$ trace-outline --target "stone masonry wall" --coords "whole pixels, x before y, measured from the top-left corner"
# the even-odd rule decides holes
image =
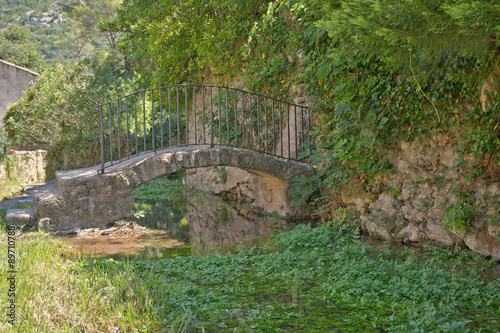
[[[33,184],[40,183],[45,181],[45,165],[44,156],[46,152],[45,150],[35,150],[31,151],[14,151],[12,155],[8,155],[3,163],[0,164],[0,179],[5,179],[11,177],[18,179],[25,184]]]
[[[347,207],[355,209],[361,218],[361,226],[363,230],[379,238],[386,239],[398,239],[405,242],[438,242],[463,248],[467,247],[484,255],[500,258],[500,226],[499,222],[500,210],[500,183],[476,180],[471,177],[471,167],[476,161],[470,156],[464,158],[457,154],[451,141],[446,135],[437,134],[424,143],[412,142],[402,142],[388,157],[391,164],[395,166],[394,170],[378,176],[370,182],[372,186],[367,192],[362,183],[348,185],[340,193],[342,203]],[[462,223],[464,228],[459,228]]]

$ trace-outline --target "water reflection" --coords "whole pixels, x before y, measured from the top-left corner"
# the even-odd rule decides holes
[[[255,210],[248,206],[235,202],[227,202],[216,196],[205,193],[188,200],[168,201],[160,201],[152,202],[136,200],[136,211],[142,213],[136,218],[139,224],[151,229],[159,229],[165,231],[168,237],[190,245],[192,255],[201,256],[216,254],[223,254],[233,250],[240,245],[261,245],[268,241],[273,232],[293,227],[296,223],[284,221]]]

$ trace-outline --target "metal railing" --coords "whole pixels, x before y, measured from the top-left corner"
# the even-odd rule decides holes
[[[121,162],[137,155],[172,147],[191,146],[230,147],[250,150],[280,158],[303,161],[299,153],[305,150],[303,143],[313,140],[309,134],[311,127],[310,108],[289,103],[238,89],[219,86],[195,84],[183,84],[145,90],[121,97],[95,107],[95,111],[100,113],[101,137],[101,168],[99,172],[104,172],[105,167]]]

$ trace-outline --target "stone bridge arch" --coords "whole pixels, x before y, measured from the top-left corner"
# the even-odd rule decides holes
[[[257,176],[254,185],[257,195],[254,205],[269,212],[276,210],[281,216],[288,217],[300,215],[299,208],[290,206],[291,200],[288,194],[292,179],[298,175],[311,173],[306,163],[280,160],[257,152],[224,148],[176,147],[139,155],[119,164],[106,167],[106,172],[98,174],[101,166],[56,173],[55,184],[36,194],[34,200],[35,212],[41,229],[65,232],[75,231],[82,228],[93,227],[101,228],[110,222],[131,217],[134,206],[133,189],[156,178],[185,169],[215,166],[229,166],[241,168]]]

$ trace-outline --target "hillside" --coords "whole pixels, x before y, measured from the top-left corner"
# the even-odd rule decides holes
[[[49,65],[59,61],[66,64],[74,63],[81,56],[85,54],[91,54],[104,48],[104,43],[98,38],[94,38],[91,44],[83,46],[79,42],[75,43],[79,38],[78,34],[74,32],[74,25],[64,12],[64,5],[69,11],[71,0],[61,0],[57,1],[49,0],[0,0],[0,7],[2,11],[0,18],[0,29],[4,30],[10,25],[17,25],[29,28],[28,41],[34,43],[41,53],[43,58]]]

